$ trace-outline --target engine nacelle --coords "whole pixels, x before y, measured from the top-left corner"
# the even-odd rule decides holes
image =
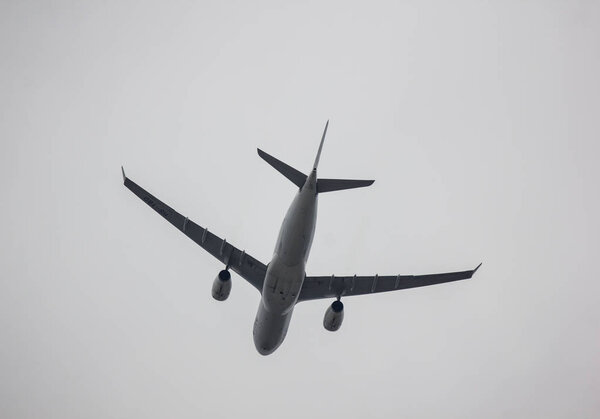
[[[212,291],[212,295],[215,300],[219,301],[223,301],[227,299],[231,291],[232,284],[230,271],[226,270],[221,270],[213,282]]]
[[[337,331],[341,326],[343,321],[344,315],[344,307],[342,302],[335,300],[327,310],[324,317],[323,324],[324,328],[329,331]]]

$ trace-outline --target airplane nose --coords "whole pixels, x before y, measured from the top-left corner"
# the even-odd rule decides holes
[[[257,346],[257,350],[261,355],[266,356],[271,354],[274,352],[275,348],[269,348],[266,346]]]
[[[270,314],[261,301],[255,321],[253,331],[253,339],[256,349],[260,354],[265,356],[274,352],[282,343],[287,331],[287,326],[291,317],[291,314],[283,316],[279,314]]]
[[[271,354],[276,350],[278,346],[277,343],[268,341],[268,340],[259,339],[255,339],[254,341],[256,349],[261,355],[266,356]]]

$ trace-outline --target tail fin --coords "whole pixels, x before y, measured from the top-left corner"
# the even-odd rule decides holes
[[[317,181],[317,193],[327,192],[341,190],[363,187],[369,186],[374,183],[374,180],[360,180],[338,179],[319,179]],[[319,163],[321,153],[329,122],[328,120],[325,127],[315,161],[314,163],[313,170],[316,170]]]
[[[304,185],[308,176],[301,172],[259,149],[257,149],[259,156],[301,189]],[[364,187],[372,185],[375,180],[361,180],[339,179],[319,179],[317,181],[317,193],[327,192]],[[313,168],[315,175],[319,162],[329,122],[329,119],[326,124],[314,163]]]
[[[259,149],[257,149],[258,154],[262,158],[273,167],[296,185],[300,188],[303,186],[306,181],[307,176],[299,171],[270,155]]]
[[[329,122],[329,120],[328,120],[325,127],[317,154],[314,162],[313,169],[314,170],[316,170],[318,166],[322,149],[324,141],[326,135]]]
[[[261,150],[257,149],[258,155],[287,178],[300,188],[302,188],[306,182],[307,176],[301,172],[281,161]],[[317,155],[314,162],[313,169],[315,171],[318,165],[329,121],[327,121],[323,135],[320,144]]]

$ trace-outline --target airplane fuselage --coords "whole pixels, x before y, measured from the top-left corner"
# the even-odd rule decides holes
[[[262,292],[262,296],[254,323],[253,336],[256,349],[263,355],[271,354],[279,347],[285,338],[295,305],[298,299],[305,276],[305,268],[315,231],[318,199],[316,184],[318,180],[314,169],[307,178],[306,182],[296,195],[287,212],[281,227],[272,259],[268,266]]]

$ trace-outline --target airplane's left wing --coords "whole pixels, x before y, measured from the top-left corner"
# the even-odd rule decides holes
[[[123,170],[124,185],[159,214],[205,250],[235,272],[241,276],[262,293],[263,285],[267,267],[262,263],[245,252],[240,250],[214,234],[185,217],[155,197],[144,189],[128,178],[127,178]]]
[[[329,276],[307,276],[304,281],[299,297],[298,301],[368,294],[432,285],[466,279],[470,279],[481,265],[481,264],[474,269],[465,271],[424,275],[362,276],[337,276],[333,275]]]

